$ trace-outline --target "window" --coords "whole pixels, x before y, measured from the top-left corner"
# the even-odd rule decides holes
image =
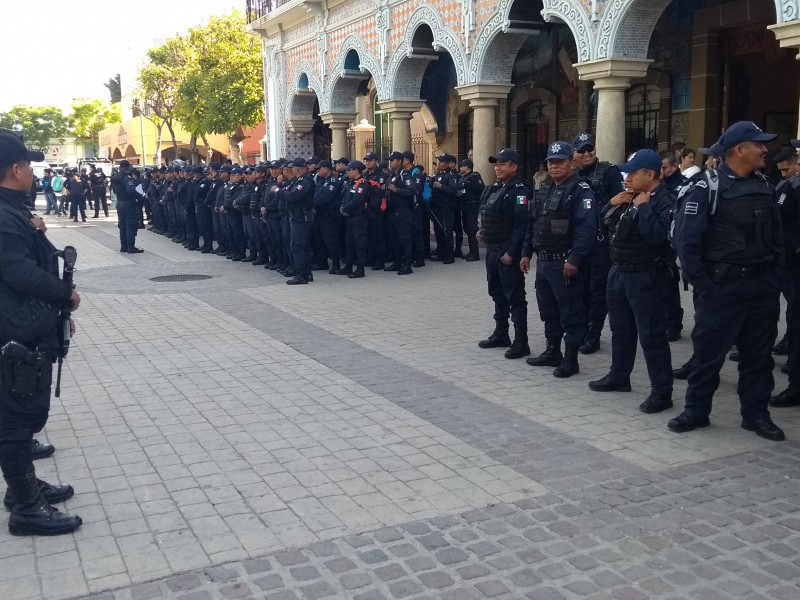
[[[626,151],[632,151],[644,148],[657,149],[659,138],[658,128],[660,113],[660,89],[651,86],[643,85],[631,89],[627,95],[626,118]]]

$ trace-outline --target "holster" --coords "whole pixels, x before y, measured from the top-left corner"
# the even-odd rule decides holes
[[[0,385],[3,389],[23,398],[29,397],[50,387],[52,380],[52,361],[43,353],[31,350],[15,341],[10,341],[0,349]]]

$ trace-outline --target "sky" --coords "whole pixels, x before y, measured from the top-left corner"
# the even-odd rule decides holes
[[[117,73],[121,74],[123,95],[135,85],[136,74],[145,57],[147,49],[208,20],[209,16],[226,14],[235,8],[244,13],[245,0],[140,0],[132,4],[113,0],[79,0],[65,3],[60,0],[24,0],[14,3],[14,17],[4,17],[0,45],[0,55],[7,58],[0,88],[0,113],[18,104],[34,105],[53,105],[68,111],[74,98],[89,98],[110,99],[105,83]]]

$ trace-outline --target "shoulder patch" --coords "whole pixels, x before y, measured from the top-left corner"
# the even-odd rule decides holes
[[[684,215],[696,215],[698,212],[698,202],[686,202],[684,206]]]
[[[706,180],[702,179],[697,181],[694,185],[697,187],[701,188],[706,189],[708,188],[708,184]]]
[[[580,181],[578,184],[581,188],[586,189],[591,189],[591,187],[588,183],[584,181]]]

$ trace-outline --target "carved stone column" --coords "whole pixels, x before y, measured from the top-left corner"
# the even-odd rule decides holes
[[[356,113],[327,113],[319,115],[323,122],[329,125],[332,131],[331,160],[348,155],[347,131],[356,118]]]
[[[503,143],[498,143],[496,123],[499,101],[506,99],[512,86],[500,84],[472,84],[456,88],[462,100],[469,102],[473,112],[473,161],[475,168],[482,176],[485,182],[489,185],[495,182],[494,172],[487,159],[496,152]]]
[[[389,114],[392,127],[392,141],[393,149],[401,152],[411,150],[411,128],[410,123],[413,113],[419,111],[422,106],[422,100],[392,100],[379,103],[381,110]]]

